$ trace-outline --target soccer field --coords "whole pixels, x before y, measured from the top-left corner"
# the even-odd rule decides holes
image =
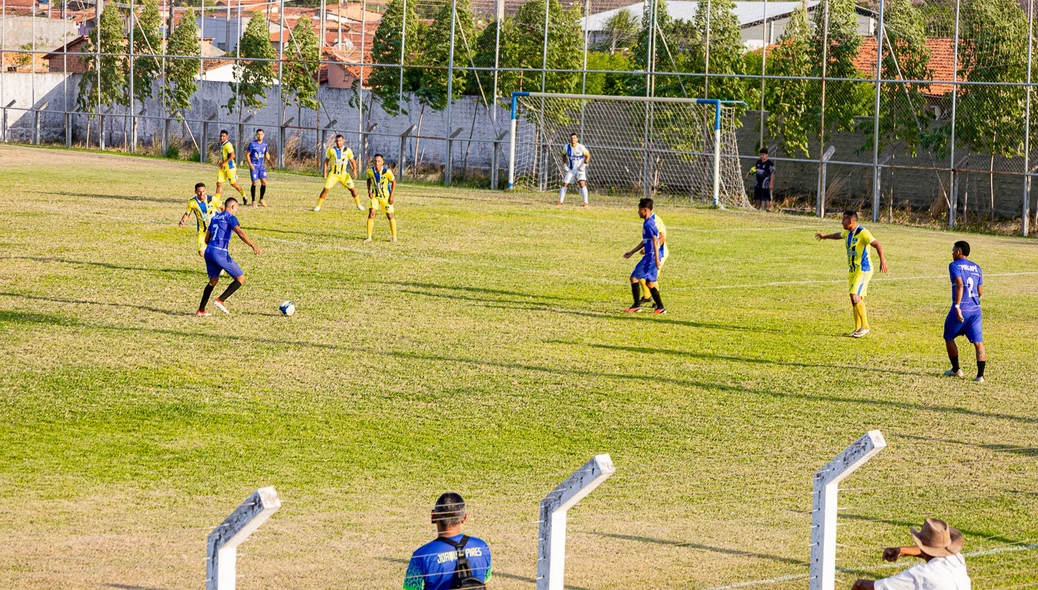
[[[458,490],[469,503],[468,533],[487,539],[495,558],[492,588],[533,588],[536,569],[538,500],[595,454],[610,453],[618,471],[570,513],[566,584],[576,588],[807,588],[812,474],[870,428],[882,430],[890,446],[842,484],[838,584],[895,573],[880,560],[882,547],[912,543],[906,529],[929,516],[946,519],[967,536],[965,551],[975,589],[1038,587],[1038,321],[1038,242],[866,223],[887,251],[891,272],[874,278],[868,296],[871,335],[854,340],[841,242],[815,242],[813,233],[839,231],[839,221],[660,203],[672,252],[660,280],[668,315],[625,315],[632,261],[621,258],[641,237],[634,199],[592,197],[592,208],[554,207],[555,196],[402,184],[396,199],[401,241],[391,244],[384,214],[376,220],[375,243],[364,244],[364,216],[340,187],[317,214],[310,211],[322,186],[317,178],[273,172],[267,210],[242,209],[238,219],[264,252],[257,258],[236,238],[230,246],[248,281],[229,302],[231,316],[192,317],[206,279],[191,227],[175,226],[197,180],[215,187],[215,166],[4,145],[0,149],[0,496],[0,586],[7,588],[202,588],[207,533],[257,487],[276,486],[284,507],[239,550],[239,588],[399,588],[410,552],[434,536],[428,512],[441,491]],[[941,334],[950,294],[947,269],[953,241],[968,238],[985,273],[984,320],[988,381],[982,385],[939,376],[948,367]],[[960,339],[963,370],[973,376],[972,346]],[[295,301],[295,317],[277,313],[282,300]]]

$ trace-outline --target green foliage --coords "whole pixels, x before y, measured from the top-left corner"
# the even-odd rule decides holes
[[[812,34],[805,3],[792,13],[788,24],[776,48],[769,53],[766,65],[768,74],[789,77],[782,80],[766,80],[765,85],[765,103],[767,110],[767,129],[771,137],[777,141],[784,152],[791,156],[797,154],[808,155],[809,136],[812,132],[813,110],[808,104],[815,83],[804,78],[812,75],[815,67],[812,57]]]
[[[626,8],[620,10],[605,23],[605,30],[608,39],[597,48],[600,51],[607,51],[611,54],[621,51],[631,49],[637,44],[640,28],[639,19]]]
[[[79,110],[88,111],[96,107],[98,103],[102,106],[129,105],[126,57],[119,55],[126,52],[126,42],[122,20],[116,7],[112,5],[102,11],[98,28],[89,35],[84,56],[86,70],[80,81],[78,102]],[[95,54],[98,50],[98,41],[101,55],[99,59]],[[98,72],[100,76],[100,84],[98,88]]]
[[[415,10],[415,0],[391,0],[387,6],[381,22],[373,37],[372,62],[380,64],[413,64],[420,63],[422,44],[422,38],[419,34],[419,23]],[[421,86],[421,70],[389,67],[374,67],[368,77],[368,87],[381,102],[383,110],[392,115],[406,112],[403,105],[399,103],[399,95],[402,86],[403,93],[415,93]],[[406,54],[401,56],[402,46]]]
[[[883,79],[930,80],[931,76],[929,69],[929,50],[926,45],[926,29],[924,14],[909,0],[887,0],[885,11],[885,40],[883,48],[882,75]],[[925,84],[886,83],[882,85],[880,96],[880,147],[899,143],[912,155],[916,154],[930,125],[930,112],[926,107]],[[861,128],[866,138],[865,147],[871,149],[873,141],[873,121],[869,120]]]
[[[1027,73],[1027,24],[1026,15],[1013,0],[970,0],[961,8],[960,76],[971,82],[1025,82]],[[1012,156],[1021,155],[1023,150],[1023,114],[1025,99],[1025,88],[1017,86],[997,86],[968,84],[960,87],[958,102],[956,129],[957,141],[969,144],[975,152]]]
[[[242,37],[239,42],[239,55],[249,61],[237,61],[234,67],[236,82],[230,83],[235,92],[229,100],[226,106],[229,113],[233,113],[236,107],[240,107],[251,110],[257,110],[263,106],[267,93],[276,80],[273,61],[278,57],[271,43],[268,21],[262,12],[256,12],[252,16]]]
[[[500,63],[502,68],[526,68],[540,70],[544,62],[544,49],[545,1],[532,0],[521,6],[513,18],[506,18],[502,28]],[[557,0],[548,0],[547,68],[558,70],[579,70],[582,66],[583,35],[580,22],[581,14],[578,6],[564,11]],[[507,96],[514,91],[540,91],[542,78],[541,71],[525,72],[502,72],[499,77],[502,93]],[[544,91],[558,93],[571,93],[580,88],[580,74],[575,72],[548,72],[544,78]]]
[[[640,35],[632,53],[631,64],[632,69],[645,71],[649,69],[650,58],[654,58],[653,71],[684,72],[695,71],[689,62],[688,56],[699,41],[695,32],[694,24],[686,21],[671,19],[665,0],[656,0],[656,13],[657,31],[655,35],[655,49],[650,56],[650,44],[652,37],[651,17],[643,19]],[[664,97],[683,97],[688,96],[686,80],[680,77],[657,74],[653,76],[653,95]],[[627,85],[632,95],[641,96],[646,95],[647,74],[633,74],[628,78]]]
[[[739,21],[734,12],[736,6],[732,0],[715,0],[711,2],[699,2],[696,14],[693,21],[695,40],[688,49],[688,64],[692,72],[709,72],[712,77],[702,79],[702,93],[694,92],[695,95],[726,100],[744,100],[746,96],[745,81],[737,77],[713,77],[713,74],[743,74],[743,46]],[[707,61],[706,49],[709,45],[709,65]]]
[[[451,2],[444,4],[428,32],[422,61],[423,65],[438,66],[444,69],[426,69],[421,71],[420,84],[416,94],[420,102],[438,111],[446,108],[448,101],[452,102],[463,96],[470,72],[466,69],[470,64],[470,53],[466,49],[466,42],[471,45],[476,39],[473,17],[469,0],[456,0],[453,10]],[[450,72],[446,68],[451,62],[451,41],[452,15],[456,21],[454,45],[452,91],[448,98],[448,80]]]
[[[309,19],[300,19],[291,32],[291,36],[284,53],[285,57],[283,68],[283,83],[288,92],[283,92],[282,96],[285,103],[316,110],[319,106],[316,97],[318,87],[317,76],[320,64],[320,54],[318,38]]]
[[[161,21],[157,0],[141,0],[142,7],[141,14],[137,17],[135,25],[132,51],[134,63],[134,97],[136,101],[143,102],[154,95],[154,81],[158,79],[161,72],[161,62],[159,57],[153,57],[161,54],[163,50],[160,33]]]
[[[588,73],[586,81],[586,94],[623,96],[627,94],[626,84],[629,74],[597,73]],[[621,52],[611,53],[607,52],[591,51],[588,55],[588,70],[630,71],[630,57],[626,54]]]
[[[811,40],[812,57],[815,68],[813,75],[822,76],[822,63],[826,64],[824,75],[827,79],[836,78],[858,78],[859,74],[854,64],[860,45],[860,40],[854,0],[827,0],[815,8],[814,15],[814,28]],[[825,133],[854,130],[856,116],[869,114],[872,100],[866,84],[850,81],[827,80],[825,88]],[[809,104],[822,106],[821,84],[810,84]],[[823,33],[827,12],[828,16],[828,37]]]
[[[166,110],[172,116],[182,117],[182,111],[191,107],[191,98],[198,89],[197,77],[199,70],[199,61],[197,57],[200,51],[197,25],[194,10],[190,8],[182,17],[180,23],[171,33],[167,45],[167,55],[175,58],[166,60],[164,91],[166,96]]]
[[[497,41],[497,32],[502,23],[495,20],[485,27],[476,40],[474,50],[474,62],[476,67],[491,68],[495,67],[495,52]],[[493,90],[494,76],[492,71],[483,70],[474,72],[474,75],[470,76],[466,93],[470,95],[480,95],[480,89],[489,101]]]

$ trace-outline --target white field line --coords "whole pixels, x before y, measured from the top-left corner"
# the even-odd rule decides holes
[[[708,590],[729,590],[759,585],[765,585],[779,583],[787,581],[809,578],[809,574],[794,574],[774,578],[741,582],[733,584],[708,588]],[[967,553],[962,556],[971,558],[998,554],[1033,550],[1038,548],[1038,543],[1029,545],[1002,547],[987,550]],[[843,568],[837,568],[838,571],[845,573],[852,573],[856,571],[867,571],[891,569],[905,567],[904,563],[889,563],[872,567],[851,569]]]

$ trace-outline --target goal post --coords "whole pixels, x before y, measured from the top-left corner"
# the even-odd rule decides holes
[[[568,165],[563,154],[571,133],[576,133],[589,152],[587,185],[592,192],[679,196],[708,201],[716,207],[748,207],[739,160],[735,130],[738,125],[737,110],[747,105],[740,101],[698,98],[636,97],[525,92],[512,92],[509,135],[509,189],[522,187],[545,191],[556,187]]]

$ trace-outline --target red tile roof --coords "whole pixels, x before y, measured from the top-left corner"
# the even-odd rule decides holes
[[[931,80],[938,81],[962,81],[961,77],[955,76],[954,67],[954,40],[949,37],[927,37],[926,46],[930,54],[928,66]],[[854,61],[855,67],[863,74],[869,77],[874,77],[876,70],[876,37],[866,37],[861,40],[858,54]],[[931,84],[924,90],[925,94],[932,96],[943,96],[951,93],[954,89],[953,84]]]

